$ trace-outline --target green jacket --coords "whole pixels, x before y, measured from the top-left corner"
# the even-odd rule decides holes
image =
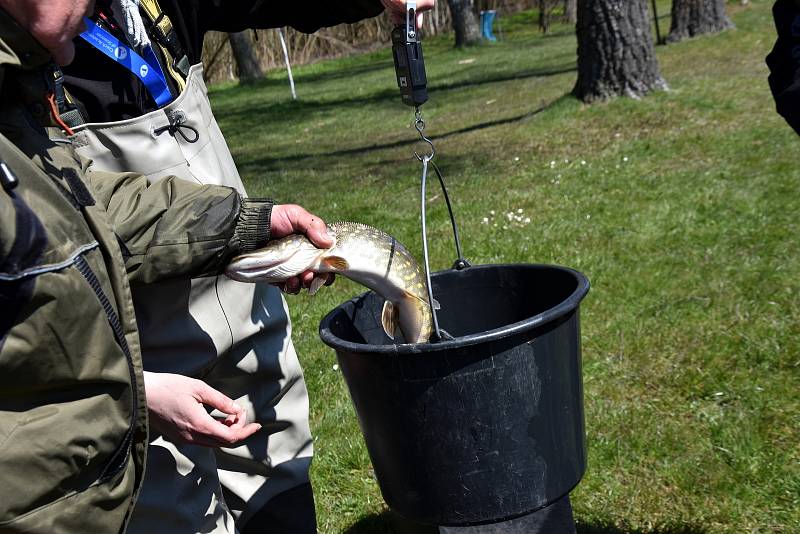
[[[0,532],[115,534],[122,531],[143,477],[147,419],[139,343],[128,281],[145,282],[220,272],[231,255],[258,247],[269,239],[270,201],[242,200],[234,190],[217,186],[199,186],[172,178],[150,185],[141,175],[97,173],[76,156],[60,129],[52,127],[45,96],[48,89],[47,53],[0,9],[0,183],[0,348]]]

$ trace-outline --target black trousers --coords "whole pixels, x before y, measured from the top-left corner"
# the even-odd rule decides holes
[[[316,534],[316,519],[312,487],[310,483],[302,485],[279,494],[268,501],[266,505],[252,516],[243,527],[239,527],[240,534]]]

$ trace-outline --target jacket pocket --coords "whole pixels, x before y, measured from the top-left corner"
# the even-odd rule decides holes
[[[84,492],[104,492],[98,486],[113,478],[127,465],[134,440],[138,413],[137,378],[132,354],[123,334],[122,325],[100,280],[90,265],[102,264],[101,253],[95,243],[77,249],[62,262],[36,266],[0,277],[0,289],[24,281],[34,287],[29,296],[15,311],[16,317],[0,347],[0,495],[0,527],[28,514],[35,513],[66,497]]]

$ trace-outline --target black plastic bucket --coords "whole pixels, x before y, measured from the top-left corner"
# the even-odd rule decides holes
[[[580,481],[586,466],[579,328],[579,304],[590,288],[585,276],[569,268],[541,265],[483,265],[433,274],[434,297],[440,302],[439,325],[456,339],[432,344],[394,345],[383,331],[380,321],[383,299],[371,291],[337,307],[324,318],[320,326],[321,339],[335,350],[356,410],[383,497],[392,509],[411,520],[438,525],[468,525],[501,521],[540,509],[564,496]]]

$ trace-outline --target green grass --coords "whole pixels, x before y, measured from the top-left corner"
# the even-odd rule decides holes
[[[453,198],[467,257],[474,263],[513,262],[563,264],[583,271],[593,286],[581,309],[589,469],[572,496],[580,533],[800,533],[800,280],[798,139],[774,111],[763,59],[774,42],[770,3],[763,0],[732,11],[737,30],[658,48],[661,70],[671,89],[640,100],[622,99],[587,107],[568,95],[575,81],[575,38],[568,27],[556,27],[550,36],[540,36],[530,13],[501,20],[503,39],[496,44],[457,51],[446,36],[424,42],[431,96],[423,111]],[[391,232],[421,258],[418,197],[419,167],[411,154],[415,146],[411,109],[400,105],[388,50],[296,68],[298,102],[291,101],[284,73],[273,73],[259,87],[213,86],[213,104],[251,195],[265,195],[300,204],[328,219],[360,220]],[[322,315],[363,288],[343,279],[315,297],[290,297],[295,339],[309,386],[316,454],[312,470],[321,533],[390,533],[390,524],[342,377],[333,369],[335,354],[320,342],[316,331]],[[446,269],[454,258],[447,212],[432,183],[429,205],[429,229],[433,270]],[[532,222],[506,225],[505,214],[520,209]]]

